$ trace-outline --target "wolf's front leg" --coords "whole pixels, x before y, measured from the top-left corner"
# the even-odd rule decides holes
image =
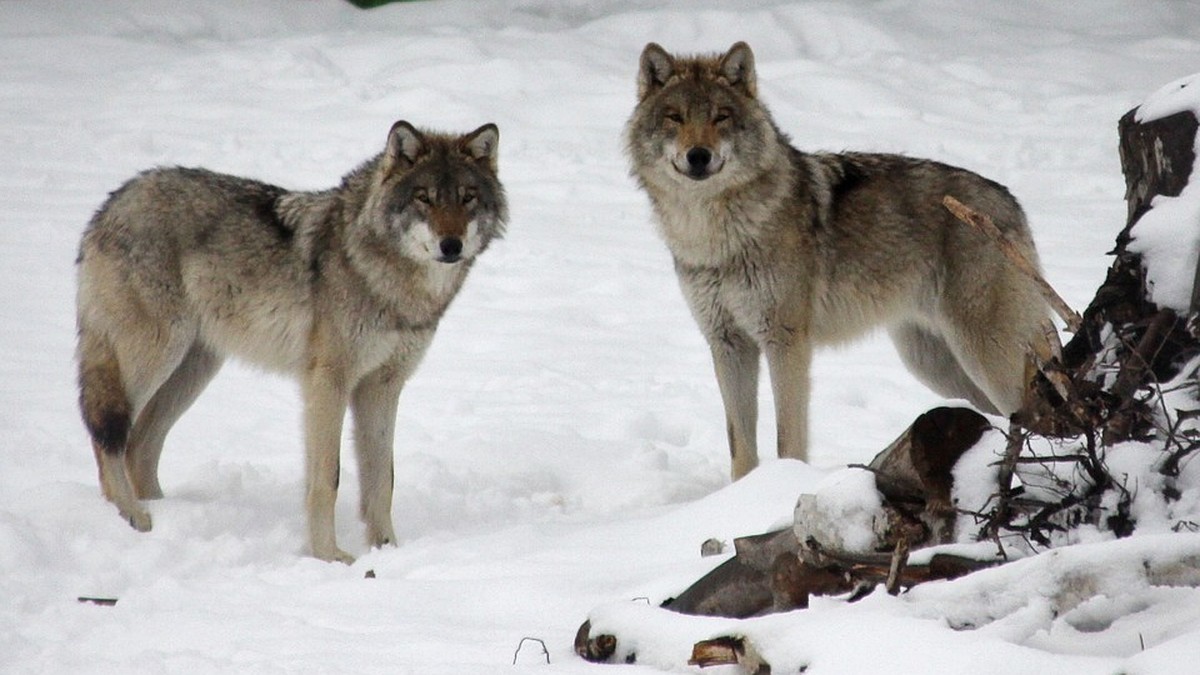
[[[306,508],[312,554],[319,559],[350,564],[355,558],[337,547],[335,529],[335,507],[340,476],[340,439],[346,407],[344,376],[342,369],[319,363],[312,363],[304,376],[304,405],[306,460]]]
[[[361,497],[360,506],[361,516],[367,527],[368,543],[374,547],[397,544],[391,514],[394,485],[394,461],[393,448],[395,421],[399,396],[405,380],[405,370],[394,364],[380,368],[363,379],[352,394],[351,405],[355,428],[355,446],[359,466]]]
[[[778,457],[806,461],[808,440],[808,412],[810,393],[810,371],[812,347],[807,337],[792,333],[786,340],[770,341],[765,349],[776,412]]]
[[[756,439],[757,423],[757,392],[760,350],[748,336],[739,332],[726,331],[723,335],[709,339],[717,378],[725,409],[731,461],[731,474],[733,481],[741,478],[758,466],[758,459]]]

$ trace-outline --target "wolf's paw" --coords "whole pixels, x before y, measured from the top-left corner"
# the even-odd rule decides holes
[[[314,552],[314,557],[327,562],[339,562],[348,565],[352,565],[355,561],[355,557],[336,547],[334,547],[330,550]]]
[[[122,510],[121,515],[130,525],[134,529],[140,532],[149,532],[152,528],[152,520],[150,514],[146,511],[142,509],[134,510]]]
[[[389,530],[388,532],[370,533],[368,537],[371,548],[397,547],[398,543],[395,534]]]

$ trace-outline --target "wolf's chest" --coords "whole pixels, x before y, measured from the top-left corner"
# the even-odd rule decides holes
[[[700,267],[720,265],[738,250],[742,237],[739,232],[744,229],[717,216],[708,209],[696,203],[682,202],[661,206],[657,209],[659,232],[675,258],[689,265]]]
[[[792,324],[808,313],[806,299],[792,278],[762,261],[751,261],[747,264],[739,264],[708,268],[694,268],[680,263],[678,270],[682,289],[690,307],[702,325],[717,327],[728,324],[752,335],[766,336],[782,323]]]

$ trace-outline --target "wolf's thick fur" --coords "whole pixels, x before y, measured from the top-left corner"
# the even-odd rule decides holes
[[[194,169],[157,169],[141,174],[114,192],[89,223],[80,245],[77,305],[80,399],[83,417],[92,439],[103,492],[138,531],[151,529],[151,516],[137,500],[162,497],[157,471],[163,443],[169,429],[205,387],[227,356],[236,356],[263,367],[296,375],[302,384],[307,485],[306,504],[312,554],[324,560],[353,560],[335,542],[334,509],[339,478],[339,445],[346,408],[351,409],[361,484],[361,512],[373,547],[396,542],[391,516],[393,481],[393,432],[400,388],[415,369],[475,259],[503,229],[507,207],[497,175],[498,128],[490,124],[462,136],[424,132],[398,121],[390,130],[386,150],[345,176],[337,188],[321,192],[292,192],[256,181]]]
[[[753,53],[741,42],[719,56],[676,56],[651,42],[640,56],[638,103],[625,131],[633,174],[649,196],[688,304],[710,345],[727,418],[733,478],[742,477],[756,466],[756,397],[760,352],[765,353],[776,407],[779,456],[806,458],[810,360],[813,346],[845,341],[881,324],[887,326],[906,365],[931,388],[945,396],[964,397],[987,411],[1010,414],[1019,407],[1024,388],[1024,356],[1027,346],[1039,340],[1048,308],[1035,286],[1013,268],[984,236],[958,222],[941,204],[947,194],[989,215],[1035,265],[1038,257],[1021,208],[1004,187],[965,170],[930,161],[888,154],[812,154],[794,149],[758,98]]]

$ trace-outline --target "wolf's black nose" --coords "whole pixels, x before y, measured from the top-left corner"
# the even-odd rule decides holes
[[[463,246],[461,239],[454,237],[447,237],[440,240],[439,247],[444,260],[451,261],[457,260],[460,256],[462,252]]]
[[[690,169],[694,172],[699,172],[706,168],[712,159],[712,153],[708,148],[702,147],[694,147],[687,151],[686,158]]]

